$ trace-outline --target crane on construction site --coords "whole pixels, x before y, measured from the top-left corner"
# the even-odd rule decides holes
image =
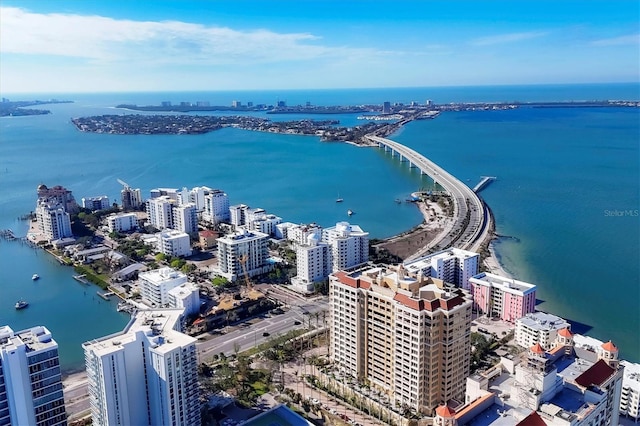
[[[118,178],[117,181],[119,183],[124,186],[125,189],[131,188],[130,187],[127,183],[122,180]]]

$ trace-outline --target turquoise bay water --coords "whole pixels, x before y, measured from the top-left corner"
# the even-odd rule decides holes
[[[106,194],[114,200],[120,195],[117,177],[142,190],[145,197],[153,186],[177,187],[203,185],[225,189],[231,201],[264,208],[292,222],[317,222],[326,227],[344,219],[360,225],[374,237],[385,237],[405,231],[422,220],[415,206],[393,202],[421,187],[429,187],[432,182],[377,150],[336,143],[321,143],[317,138],[268,134],[227,129],[205,135],[159,136],[122,136],[78,133],[69,121],[70,117],[122,112],[109,107],[119,103],[157,104],[161,101],[208,100],[213,104],[228,104],[234,99],[272,104],[277,97],[293,104],[309,101],[319,105],[422,101],[433,98],[435,102],[502,100],[639,99],[637,85],[594,85],[485,88],[405,89],[222,93],[55,95],[76,100],[74,104],[50,105],[51,115],[0,119],[0,229],[11,228],[19,235],[26,234],[26,224],[15,219],[35,208],[35,189],[38,184],[61,184],[72,190],[76,198]],[[627,359],[640,361],[639,322],[638,217],[607,215],[606,211],[639,209],[638,110],[617,109],[522,109],[511,111],[449,113],[432,120],[410,123],[393,138],[413,147],[473,186],[481,175],[499,176],[482,194],[496,214],[498,232],[518,239],[501,239],[496,248],[503,264],[517,278],[538,284],[539,308],[594,327],[588,333],[600,339],[613,339]],[[72,269],[59,266],[43,251],[34,251],[15,242],[0,241],[0,323],[19,329],[40,324],[50,327],[61,348],[61,362],[66,370],[82,367],[81,342],[121,329],[127,318],[105,302],[94,299],[96,287],[84,287],[71,279]],[[13,304],[22,297],[33,303],[24,311],[14,311]],[[349,126],[356,122],[354,115],[341,115],[340,121]],[[30,276],[37,272],[44,278],[31,283]],[[294,119],[290,116],[269,116],[273,119]],[[346,209],[357,212],[348,219]],[[338,194],[346,201],[336,205]]]
[[[395,139],[421,152],[461,179],[475,183],[480,175],[497,176],[497,180],[481,193],[496,215],[497,233],[515,238],[502,238],[495,246],[505,268],[517,278],[538,285],[538,299],[544,301],[537,308],[593,327],[587,334],[605,340],[612,339],[629,359],[638,360],[640,355],[639,224],[639,115],[636,109],[520,109],[511,111],[469,112],[442,115],[434,121],[411,123]],[[614,211],[623,212],[621,216],[614,216]]]

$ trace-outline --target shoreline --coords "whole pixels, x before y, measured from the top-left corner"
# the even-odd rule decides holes
[[[376,247],[383,248],[394,254],[398,255],[403,261],[418,258],[427,254],[435,242],[439,241],[443,235],[445,235],[451,231],[454,221],[452,217],[442,217],[442,210],[438,204],[427,201],[420,201],[415,203],[423,217],[423,221],[419,224],[408,230],[402,233],[383,239]],[[504,266],[500,262],[494,246],[494,240],[498,237],[493,229],[488,238],[489,241],[484,240],[483,245],[486,243],[488,254],[481,260],[488,272],[508,278],[514,278],[511,274],[507,272]],[[413,246],[419,246],[405,256],[400,256],[398,252],[403,252]],[[495,228],[494,216],[490,213],[491,226]],[[429,240],[424,243],[425,236],[430,236]]]

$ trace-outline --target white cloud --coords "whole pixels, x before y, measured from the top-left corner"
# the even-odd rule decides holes
[[[632,45],[636,45],[640,44],[640,34],[633,34],[611,38],[596,40],[591,43],[591,45],[596,46],[613,46]]]
[[[545,31],[532,31],[526,32],[510,33],[484,37],[476,38],[469,43],[476,46],[486,46],[500,44],[512,43],[541,37],[545,36],[549,33]]]
[[[278,33],[267,30],[240,31],[228,28],[173,21],[152,22],[148,21],[119,20],[106,17],[69,14],[40,14],[13,7],[1,7],[0,12],[0,52],[32,55],[51,55],[78,58],[96,62],[126,62],[160,64],[201,64],[205,65],[243,63],[257,63],[306,60],[324,57],[341,57],[376,53],[374,49],[357,49],[345,47],[328,47],[317,44],[319,37],[306,33]]]

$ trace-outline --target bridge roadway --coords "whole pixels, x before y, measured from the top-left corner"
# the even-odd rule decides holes
[[[454,213],[455,221],[451,231],[444,236],[441,240],[432,242],[429,246],[443,249],[453,246],[466,250],[477,251],[489,232],[489,226],[490,216],[484,204],[476,194],[469,187],[442,168],[430,160],[410,148],[389,139],[369,135],[365,137],[375,143],[381,148],[388,149],[397,154],[403,159],[409,162],[410,166],[416,167],[436,181],[451,195],[454,203]],[[469,223],[464,227],[467,214],[469,214]]]

